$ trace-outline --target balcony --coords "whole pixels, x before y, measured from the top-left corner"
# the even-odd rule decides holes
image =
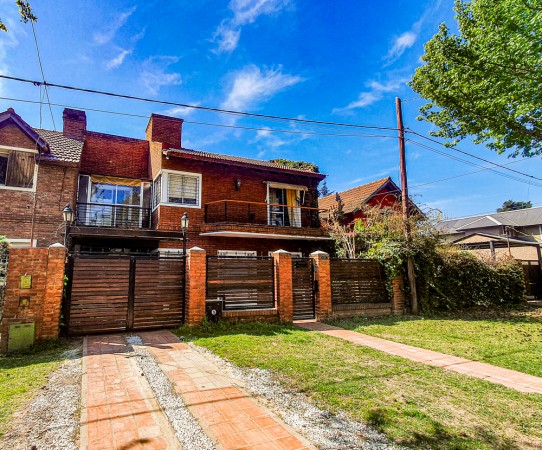
[[[205,204],[205,213],[204,224],[201,228],[201,235],[212,235],[219,236],[288,239],[329,239],[328,235],[320,228],[319,213],[319,208],[306,207],[300,206],[290,207],[286,205],[232,200],[221,200]]]
[[[77,226],[101,227],[112,228],[150,228],[151,220],[151,213],[150,208],[144,208],[139,206],[84,203],[77,203],[75,220]]]

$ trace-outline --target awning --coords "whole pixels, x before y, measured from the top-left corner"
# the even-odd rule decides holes
[[[294,190],[308,191],[308,187],[300,185],[296,185],[281,183],[273,182],[269,181],[265,181],[264,183],[273,188],[278,188]]]
[[[141,180],[134,179],[122,178],[107,176],[95,175],[91,175],[91,179],[93,183],[100,183],[113,185],[130,186],[141,186]]]

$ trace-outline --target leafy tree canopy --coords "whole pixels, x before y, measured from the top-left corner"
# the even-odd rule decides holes
[[[294,161],[286,159],[274,159],[269,161],[272,163],[279,164],[295,169],[308,170],[319,174],[319,169],[317,165],[313,163],[309,162],[301,161]]]
[[[517,201],[508,200],[504,202],[503,203],[502,207],[497,209],[497,212],[503,212],[522,209],[531,208],[532,206],[531,200],[527,202]]]
[[[420,119],[433,123],[440,128],[432,135],[448,139],[451,146],[470,135],[474,136],[476,143],[484,143],[491,149],[501,153],[511,150],[510,156],[534,156],[542,153],[542,91],[540,87],[542,80],[542,0],[455,0],[459,34],[452,34],[444,23],[440,25],[438,33],[425,44],[424,65],[418,68],[409,84],[418,93],[429,102],[420,109]]]
[[[20,20],[25,23],[29,21],[36,22],[37,18],[32,12],[31,6],[27,0],[16,0],[15,2],[18,7],[20,16]],[[8,31],[8,29],[0,17],[0,30],[6,32]]]
[[[333,191],[328,188],[326,180],[324,180],[318,192],[320,197],[324,197],[330,195],[334,193],[334,191]]]

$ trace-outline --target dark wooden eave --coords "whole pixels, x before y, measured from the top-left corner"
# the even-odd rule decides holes
[[[9,108],[0,114],[0,127],[11,122],[20,128],[22,132],[26,134],[31,140],[35,142],[40,150],[45,153],[50,153],[49,144],[29,125],[15,112],[13,108]]]

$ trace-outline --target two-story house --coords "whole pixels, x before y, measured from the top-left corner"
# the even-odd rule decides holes
[[[31,128],[12,108],[0,113],[0,235],[6,235],[11,247],[26,247],[47,246],[55,242],[62,242],[64,230],[63,210],[67,203],[74,203],[77,184],[80,158],[83,146],[83,136],[79,126],[77,114],[70,110],[64,112],[64,128],[61,132]]]
[[[153,114],[147,126],[146,140],[100,133],[88,130],[86,115],[83,111],[65,109],[63,116],[65,129],[61,132],[33,129],[11,109],[0,115],[0,188],[0,195],[4,195],[0,228],[0,234],[6,234],[12,243],[40,246],[63,240],[64,226],[61,210],[70,203],[75,211],[75,221],[70,228],[69,245],[72,250],[91,252],[122,253],[179,253],[182,246],[181,218],[186,212],[190,220],[188,235],[189,245],[202,247],[211,255],[248,255],[267,256],[270,252],[281,249],[304,255],[327,246],[331,240],[319,226],[317,196],[318,183],[326,176],[309,170],[295,169],[271,162],[186,149],[182,145],[182,119]]]

